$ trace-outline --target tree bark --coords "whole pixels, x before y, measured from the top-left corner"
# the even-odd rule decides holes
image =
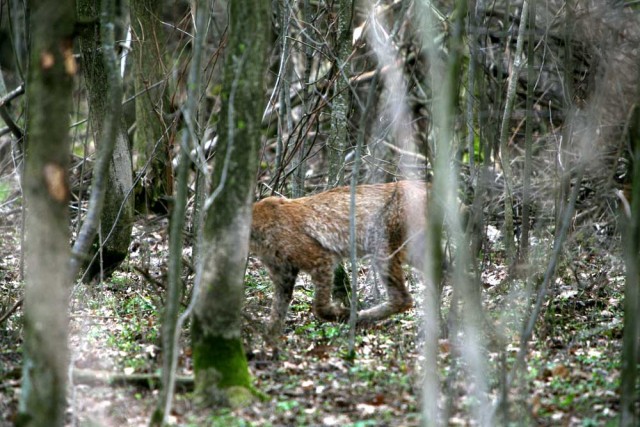
[[[65,420],[67,369],[69,359],[67,342],[68,304],[67,264],[69,257],[69,216],[68,212],[69,190],[67,173],[70,154],[68,129],[71,109],[71,95],[73,78],[76,72],[72,41],[75,22],[75,4],[73,0],[51,2],[34,0],[29,3],[30,10],[31,52],[27,86],[28,116],[28,134],[25,156],[25,169],[23,186],[26,208],[26,281],[24,311],[24,356],[22,393],[17,424],[24,426],[63,426]]]
[[[500,163],[503,171],[505,184],[504,187],[504,230],[503,234],[505,253],[508,262],[511,263],[515,260],[516,255],[514,247],[513,190],[512,192],[513,179],[511,168],[511,160],[509,144],[509,136],[511,117],[515,100],[517,82],[523,65],[523,61],[522,56],[525,33],[527,28],[529,8],[529,1],[523,2],[516,46],[512,68],[509,75],[504,111],[500,131]]]
[[[334,47],[338,53],[334,66],[335,70],[335,84],[334,91],[335,95],[331,107],[331,125],[329,139],[327,144],[328,170],[327,188],[332,188],[344,185],[345,154],[348,146],[349,138],[349,125],[348,114],[350,107],[349,84],[348,80],[350,76],[345,69],[347,60],[351,52],[351,45],[350,41],[353,10],[353,0],[341,0],[334,5],[336,9],[337,33]],[[348,307],[350,303],[351,284],[343,263],[339,263],[334,272],[334,283],[332,289],[332,298],[336,301],[340,301]]]
[[[241,405],[258,393],[253,390],[241,339],[241,310],[244,297],[244,272],[248,250],[253,192],[258,163],[258,152],[261,140],[261,119],[263,103],[259,101],[265,97],[264,77],[270,36],[269,3],[262,0],[238,0],[230,3],[229,40],[224,68],[223,105],[218,126],[220,138],[212,182],[215,199],[208,201],[204,230],[203,259],[203,271],[199,286],[198,302],[195,307],[192,325],[192,344],[196,383],[196,392],[201,399],[234,405]]]
[[[530,218],[532,200],[531,189],[531,180],[533,172],[533,116],[534,88],[536,76],[534,67],[535,57],[535,1],[530,2],[529,20],[528,24],[529,30],[527,45],[527,83],[526,112],[532,116],[527,118],[525,130],[525,156],[523,172],[523,183],[522,192],[523,196],[522,209],[522,231],[519,249],[519,257],[521,261],[527,262],[529,250]]]
[[[334,66],[336,75],[335,84],[335,95],[332,103],[331,116],[331,127],[329,140],[327,144],[328,152],[328,189],[344,184],[344,162],[349,136],[349,122],[348,118],[349,106],[349,76],[346,71],[346,62],[351,52],[351,43],[349,42],[351,34],[351,25],[353,6],[353,0],[342,0],[337,2],[336,15],[338,31],[335,44],[338,54]]]
[[[462,241],[461,231],[457,210],[457,173],[453,161],[454,121],[459,99],[459,78],[464,50],[462,41],[467,7],[466,0],[456,0],[455,5],[458,18],[453,24],[449,47],[449,54],[446,61],[442,59],[435,43],[434,9],[424,2],[417,3],[415,19],[417,27],[427,28],[423,36],[427,57],[430,63],[429,76],[433,93],[432,107],[433,123],[437,136],[434,141],[434,179],[425,209],[427,238],[424,265],[425,296],[423,306],[424,313],[423,322],[425,340],[423,344],[424,368],[422,407],[423,426],[442,425],[443,415],[438,403],[441,397],[440,376],[437,367],[438,328],[440,321],[440,303],[444,276],[442,269],[444,255],[441,244],[446,219],[454,237]],[[464,271],[456,271],[454,289],[463,285],[460,278]],[[465,244],[461,243],[459,247],[464,248]]]
[[[164,56],[166,45],[159,18],[162,2],[151,0],[131,0],[131,24],[135,42],[133,46],[135,93],[139,95],[135,99],[136,119],[136,130],[134,140],[134,146],[138,154],[136,168],[140,169],[150,161],[141,183],[141,197],[137,197],[138,206],[146,207],[156,212],[168,212],[166,197],[173,194],[173,173],[170,159],[168,126],[164,120],[168,113],[170,104],[166,91]]]
[[[626,276],[624,306],[624,326],[623,345],[621,359],[621,416],[620,425],[625,427],[637,425],[638,417],[636,408],[638,399],[637,390],[637,366],[639,355],[640,329],[638,312],[640,305],[640,197],[636,196],[631,201],[631,216],[626,220],[625,246]],[[640,108],[636,106],[632,124],[631,135],[633,147],[633,167],[632,194],[638,195],[640,190]]]
[[[300,34],[303,35],[305,64],[303,79],[302,93],[304,117],[300,122],[304,124],[298,128],[296,139],[288,139],[292,143],[294,150],[297,146],[297,158],[292,166],[293,174],[291,184],[292,196],[295,198],[302,197],[304,193],[307,165],[306,158],[309,144],[307,138],[308,132],[312,121],[313,107],[311,104],[311,90],[310,90],[312,70],[314,66],[313,62],[314,52],[313,44],[314,44],[312,24],[314,18],[309,0],[303,0],[302,12],[303,30]]]
[[[108,84],[113,90],[105,107],[103,129],[100,142],[96,144],[99,148],[95,160],[92,173],[91,189],[87,213],[73,245],[69,273],[69,280],[74,281],[80,270],[91,254],[91,247],[96,238],[100,221],[100,216],[104,208],[105,195],[108,182],[109,166],[112,160],[116,143],[116,138],[122,110],[121,103],[121,89],[120,78],[117,72],[115,45],[115,37],[114,26],[109,24],[115,21],[115,6],[113,0],[105,0],[100,18],[102,22],[100,28],[101,32],[99,36],[102,42],[102,53],[103,65]]]
[[[118,112],[113,118],[116,124],[114,151],[109,165],[104,207],[101,214],[101,237],[95,245],[102,241],[100,262],[94,261],[87,265],[88,273],[85,278],[89,279],[103,272],[109,272],[116,268],[126,257],[131,238],[133,218],[133,200],[127,196],[132,186],[132,175],[131,156],[126,132],[121,114]],[[78,0],[77,5],[78,18],[87,24],[83,25],[79,37],[84,74],[87,86],[90,109],[89,116],[94,142],[98,145],[103,139],[105,119],[111,104],[110,97],[123,93],[120,87],[113,87],[104,59],[104,47],[101,43],[99,13],[101,3],[90,0]]]
[[[193,32],[195,36],[192,42],[192,54],[187,85],[187,100],[182,111],[185,119],[185,128],[181,140],[181,151],[178,163],[174,199],[171,215],[169,238],[169,255],[166,300],[163,316],[162,335],[163,360],[162,375],[162,389],[159,396],[158,405],[149,422],[150,427],[167,425],[173,401],[174,387],[177,380],[176,370],[179,350],[178,351],[180,333],[185,321],[192,312],[197,295],[197,283],[188,308],[179,316],[180,297],[182,288],[182,265],[183,233],[187,206],[190,158],[189,153],[199,137],[195,134],[198,100],[201,96],[202,80],[201,66],[205,40],[207,39],[207,20],[211,13],[210,7],[205,0],[199,0],[192,4],[192,13],[195,17]],[[205,180],[201,178],[199,170],[197,179],[199,186],[194,211],[196,230],[200,231],[200,208],[203,202]],[[200,239],[196,239],[194,247],[194,261],[199,265],[199,253]]]

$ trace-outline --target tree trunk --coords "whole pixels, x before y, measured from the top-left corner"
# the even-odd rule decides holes
[[[167,288],[162,327],[162,346],[163,356],[162,379],[162,389],[159,396],[158,405],[151,418],[149,425],[153,427],[166,425],[171,411],[175,383],[177,379],[176,370],[179,352],[178,347],[180,334],[185,321],[191,314],[197,295],[195,291],[186,310],[179,315],[181,289],[183,236],[189,189],[189,168],[191,160],[188,154],[192,146],[189,142],[196,139],[190,130],[195,129],[198,103],[201,96],[202,78],[201,66],[205,40],[207,39],[207,20],[211,13],[210,7],[205,0],[199,0],[192,4],[192,13],[195,17],[193,32],[195,36],[192,42],[192,53],[187,84],[187,99],[182,111],[185,119],[185,130],[182,134],[179,161],[176,169],[177,175],[170,222]],[[202,172],[198,172],[198,186],[194,213],[196,230],[200,231],[200,208],[204,202],[204,181],[201,177]],[[198,266],[200,257],[199,252],[200,239],[196,239],[193,258]]]
[[[242,404],[254,394],[241,341],[241,311],[244,295],[244,275],[251,221],[253,190],[258,164],[258,152],[261,140],[261,117],[265,93],[264,80],[270,35],[269,3],[261,0],[238,0],[230,3],[229,40],[224,68],[223,105],[218,124],[219,143],[212,183],[216,198],[207,210],[202,257],[204,263],[197,304],[194,311],[192,327],[193,360],[196,379],[196,392],[200,397],[234,405]]]
[[[173,192],[173,174],[169,151],[169,137],[168,126],[164,120],[169,110],[169,101],[166,91],[164,56],[166,45],[159,18],[162,2],[151,0],[131,0],[131,24],[135,43],[133,51],[135,92],[138,96],[135,101],[136,113],[136,131],[134,139],[134,146],[138,154],[136,168],[141,169],[149,162],[141,183],[141,197],[137,198],[139,207],[147,207],[156,212],[168,212],[167,199]]]
[[[302,13],[303,29],[304,39],[305,65],[303,77],[302,94],[304,117],[300,120],[303,125],[298,128],[296,139],[288,139],[292,144],[292,148],[297,148],[297,158],[293,165],[293,174],[291,183],[292,195],[295,198],[302,197],[304,193],[307,165],[306,159],[308,147],[307,135],[312,121],[313,107],[311,104],[311,74],[314,66],[313,62],[314,52],[313,44],[314,44],[312,25],[314,18],[311,9],[311,5],[309,0],[303,0]]]
[[[103,126],[102,139],[97,145],[99,148],[96,154],[92,172],[90,196],[86,215],[73,245],[69,273],[69,280],[73,282],[92,251],[92,245],[95,240],[99,230],[100,216],[104,208],[105,195],[109,171],[109,166],[113,157],[122,109],[121,100],[122,95],[121,91],[120,78],[117,72],[117,58],[115,48],[115,33],[113,23],[115,19],[115,9],[114,0],[105,0],[100,18],[102,22],[100,38],[102,42],[102,48],[105,72],[112,90],[105,111]]]
[[[467,7],[466,0],[457,0],[455,16],[459,17],[453,24],[447,61],[443,61],[435,45],[434,20],[433,11],[422,4],[416,8],[415,24],[429,29],[423,34],[428,59],[430,63],[429,76],[433,93],[432,109],[433,115],[433,126],[437,130],[434,142],[433,184],[425,207],[426,223],[426,250],[424,256],[424,274],[425,288],[423,324],[425,339],[422,345],[424,376],[422,391],[422,424],[426,426],[441,425],[443,417],[438,403],[441,397],[440,376],[437,367],[438,327],[441,317],[440,305],[444,275],[442,269],[444,256],[441,244],[445,220],[451,231],[452,237],[462,243],[457,246],[461,249],[467,246],[463,241],[457,210],[457,174],[453,160],[454,123],[459,97],[459,78],[464,49],[462,39]],[[462,284],[461,277],[467,271],[456,271],[454,289],[467,284]],[[462,262],[456,269],[460,269],[466,264]]]
[[[509,142],[511,117],[513,110],[515,99],[518,77],[523,65],[523,60],[522,56],[525,33],[527,28],[529,8],[529,2],[523,2],[518,33],[516,48],[512,68],[509,76],[503,117],[500,132],[500,162],[503,171],[505,184],[504,189],[504,231],[503,235],[505,255],[510,265],[515,259],[514,236],[514,227],[513,208],[514,204],[512,187],[513,183],[513,176],[511,170],[511,160]]]
[[[334,65],[336,74],[335,85],[335,94],[331,111],[331,129],[328,145],[328,188],[344,185],[344,165],[345,153],[348,146],[349,132],[349,122],[348,118],[349,106],[349,82],[346,80],[350,77],[346,69],[346,61],[351,51],[350,41],[353,0],[342,0],[337,3],[336,15],[338,32],[335,46],[338,51],[338,56]]]
[[[344,185],[345,154],[348,146],[349,136],[349,126],[348,113],[350,109],[349,82],[347,80],[350,76],[346,69],[346,61],[352,49],[350,41],[353,6],[353,0],[340,0],[336,5],[336,17],[338,30],[334,48],[339,52],[334,65],[336,75],[335,80],[334,97],[331,112],[331,124],[329,140],[327,144],[328,154],[328,173],[327,188],[332,188]],[[341,301],[344,305],[349,306],[350,302],[351,288],[350,280],[342,262],[334,270],[334,281],[332,289],[332,298],[337,301]]]
[[[63,0],[58,2],[34,1],[29,2],[30,11],[31,51],[27,90],[28,112],[28,136],[25,157],[24,190],[26,209],[26,282],[24,312],[24,360],[22,394],[17,424],[25,426],[64,426],[66,400],[67,370],[69,360],[67,344],[68,305],[67,266],[70,252],[69,245],[68,188],[69,139],[68,132],[70,122],[72,81],[76,71],[72,42],[75,20],[74,0]]]
[[[109,272],[116,268],[127,255],[131,237],[133,217],[133,200],[127,197],[132,185],[132,173],[131,158],[126,131],[120,114],[113,118],[117,124],[115,147],[109,168],[104,207],[101,216],[101,235],[97,242],[102,242],[100,262],[95,261],[87,266],[89,279],[103,272]],[[103,137],[103,126],[110,103],[109,97],[122,92],[111,87],[103,56],[103,47],[100,39],[99,2],[88,0],[78,0],[77,4],[78,18],[87,24],[82,27],[79,38],[82,57],[83,70],[87,86],[90,110],[89,117],[95,143],[99,144]]]
[[[638,420],[637,407],[638,396],[637,391],[637,366],[639,358],[638,350],[640,334],[640,329],[638,312],[640,305],[640,196],[636,196],[640,193],[640,108],[636,106],[631,132],[633,148],[633,169],[632,194],[636,195],[631,199],[631,216],[626,223],[625,244],[626,277],[624,305],[624,331],[621,361],[621,416],[620,425],[624,427],[637,425]]]
[[[530,218],[532,200],[531,189],[531,181],[533,170],[532,164],[533,160],[533,118],[529,116],[525,126],[525,156],[523,172],[523,183],[522,192],[523,196],[522,209],[522,230],[520,242],[519,253],[520,261],[527,262],[529,250]],[[534,86],[536,77],[534,65],[535,61],[534,46],[535,48],[535,1],[530,4],[529,20],[528,24],[529,28],[527,47],[527,83],[526,112],[533,116]]]

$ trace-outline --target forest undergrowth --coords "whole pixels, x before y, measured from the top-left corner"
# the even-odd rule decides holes
[[[314,287],[305,275],[299,279],[276,359],[264,345],[262,331],[269,314],[272,286],[259,262],[250,257],[247,270],[244,315],[245,348],[256,387],[269,399],[239,409],[198,408],[188,387],[177,390],[171,421],[178,425],[242,426],[247,425],[382,425],[399,426],[419,424],[421,381],[421,306],[422,285],[415,274],[407,273],[416,308],[357,333],[355,360],[347,357],[348,326],[334,323],[319,323],[310,312]],[[615,424],[619,406],[623,266],[615,245],[606,246],[595,234],[581,242],[575,237],[560,267],[528,351],[526,373],[510,392],[510,412],[519,425],[559,425],[582,426]],[[161,361],[159,330],[167,251],[167,219],[139,219],[128,262],[106,282],[75,286],[70,305],[70,341],[74,382],[69,391],[68,425],[145,426],[156,403],[158,383],[145,379],[109,385],[95,380],[94,376],[156,374]],[[489,370],[491,402],[497,398],[499,378],[509,370],[519,347],[519,334],[530,294],[525,282],[515,280],[506,286],[507,271],[498,240],[492,240],[489,258],[482,261],[483,306],[487,324],[483,355]],[[11,425],[17,409],[20,381],[22,314],[19,307],[2,322],[0,346],[0,425]],[[458,350],[455,331],[449,330],[449,336],[439,339],[439,369],[442,380],[442,406],[447,409],[452,425],[468,425],[469,411],[473,405],[463,367],[453,363]],[[5,204],[0,219],[0,299],[5,314],[21,296],[19,242],[19,210],[10,211]],[[377,287],[371,270],[365,263],[359,268],[361,301],[364,305],[384,296],[381,285]],[[182,334],[178,375],[192,375],[190,343],[188,330]],[[446,286],[442,303],[445,322],[449,312],[452,290]],[[185,271],[187,285],[194,277]],[[539,240],[538,248],[551,244]]]

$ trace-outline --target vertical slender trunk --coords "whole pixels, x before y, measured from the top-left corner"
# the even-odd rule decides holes
[[[523,176],[523,195],[522,218],[522,231],[519,250],[521,259],[526,262],[529,248],[530,215],[532,199],[531,195],[532,157],[532,148],[533,144],[532,137],[534,121],[533,101],[536,76],[534,66],[535,54],[534,50],[535,44],[535,30],[536,26],[535,19],[535,0],[530,0],[530,9],[528,25],[529,29],[527,52],[527,87],[526,110],[527,118],[525,126],[525,156]]]
[[[365,134],[365,123],[367,116],[373,105],[377,91],[378,82],[380,71],[377,70],[372,80],[364,110],[361,116],[361,120],[355,150],[355,156],[350,185],[350,228],[349,232],[350,238],[351,287],[350,285],[351,298],[349,302],[350,306],[349,331],[349,353],[351,357],[355,357],[355,337],[358,307],[357,273],[358,271],[357,265],[356,230],[356,217],[355,213],[356,205],[356,186],[358,182],[358,172],[361,161],[361,155],[364,144]],[[348,277],[345,273],[345,280],[341,283],[336,283],[334,276],[334,290],[338,284],[343,286],[348,283]]]
[[[131,25],[134,38],[133,48],[135,93],[138,95],[135,101],[136,117],[136,129],[134,143],[137,153],[137,168],[140,168],[150,160],[149,165],[141,182],[141,197],[137,197],[138,204],[159,212],[168,212],[167,199],[173,192],[173,173],[169,150],[169,128],[164,119],[169,111],[169,101],[166,91],[164,56],[166,45],[160,23],[160,13],[162,2],[153,0],[131,0]]]
[[[433,12],[430,4],[423,4],[418,10],[417,19],[422,20],[419,24],[431,30],[425,31],[424,40],[430,65],[429,76],[434,93],[432,106],[434,126],[437,135],[434,146],[434,181],[425,210],[427,217],[426,223],[427,249],[425,255],[424,270],[425,284],[424,319],[425,341],[423,345],[425,379],[423,386],[422,408],[423,424],[427,426],[442,425],[442,414],[439,407],[440,395],[440,381],[437,365],[437,354],[439,330],[439,314],[443,256],[441,244],[442,240],[444,219],[450,204],[454,204],[457,178],[451,165],[453,150],[453,116],[456,109],[458,98],[457,78],[460,71],[462,25],[464,21],[459,21],[454,28],[449,57],[446,62],[442,61],[434,43],[435,38]],[[456,8],[462,20],[466,14],[466,1],[457,1]]]
[[[639,354],[638,343],[640,339],[640,321],[638,313],[640,309],[640,107],[636,106],[632,134],[634,148],[632,192],[634,196],[631,202],[631,215],[627,222],[626,245],[626,276],[624,306],[624,329],[621,370],[621,416],[620,425],[624,427],[637,425],[638,417],[636,408],[638,397],[636,388],[638,379],[637,366]]]
[[[277,176],[282,172],[284,151],[284,142],[285,136],[290,137],[292,128],[292,121],[290,103],[290,91],[291,63],[290,59],[291,47],[289,40],[289,35],[292,10],[289,2],[284,0],[279,0],[276,4],[280,22],[281,37],[280,68],[278,78],[280,87],[279,92],[279,101],[278,116],[279,124],[276,149],[275,164],[274,170]]]
[[[573,81],[573,74],[574,70],[573,59],[573,35],[575,24],[575,9],[574,0],[566,0],[566,14],[564,22],[564,73],[563,77],[564,99],[564,111],[571,112],[573,108],[573,98],[574,94]],[[565,126],[565,133],[558,148],[556,166],[559,179],[559,185],[557,189],[557,196],[555,204],[555,218],[556,228],[559,228],[561,224],[561,214],[565,208],[568,197],[569,197],[571,176],[568,165],[570,157],[568,148],[571,144],[572,131],[569,126]]]
[[[294,164],[295,171],[293,175],[292,186],[292,194],[294,198],[304,196],[304,186],[306,175],[307,137],[311,120],[312,109],[311,102],[311,91],[309,87],[311,80],[311,75],[313,66],[314,52],[313,39],[312,35],[313,31],[312,23],[312,14],[310,0],[303,0],[303,19],[305,23],[303,31],[304,37],[303,37],[305,49],[305,69],[302,86],[305,117],[304,121],[307,125],[299,127],[299,136],[296,138],[298,147],[298,156],[297,160]]]
[[[351,45],[350,41],[353,6],[353,0],[340,0],[337,4],[336,17],[338,30],[334,47],[339,51],[334,65],[335,78],[334,95],[331,111],[331,124],[329,138],[327,143],[328,157],[327,187],[331,188],[345,184],[344,183],[345,153],[349,144],[349,123],[348,114],[350,107],[349,85],[346,67],[346,62],[351,51]],[[341,262],[334,271],[334,281],[332,289],[332,298],[336,301],[340,301],[347,306],[351,305],[349,297],[352,292],[350,281],[344,266]],[[362,148],[356,148],[356,156],[360,155]],[[353,175],[358,176],[357,167],[354,167]]]
[[[68,168],[70,149],[68,130],[71,107],[72,81],[76,71],[72,42],[75,19],[75,5],[73,0],[63,0],[58,2],[30,1],[31,53],[27,87],[28,117],[28,137],[25,155],[25,169],[23,185],[26,208],[26,280],[24,310],[24,357],[22,391],[18,424],[24,426],[63,426],[65,422],[67,371],[69,361],[67,339],[69,282],[66,268],[69,259]]]
[[[108,169],[108,183],[106,189],[104,206],[100,219],[101,238],[94,245],[94,253],[100,251],[101,255],[100,259],[104,262],[104,271],[109,272],[116,268],[126,257],[131,239],[133,220],[133,200],[127,196],[133,184],[131,158],[127,136],[121,114],[118,110],[112,119],[115,130],[106,125],[113,97],[118,97],[117,102],[120,104],[122,91],[120,79],[110,79],[110,70],[104,56],[106,47],[100,38],[102,22],[96,1],[88,0],[77,0],[77,12],[79,19],[87,23],[81,27],[79,37],[84,76],[87,85],[89,102],[89,119],[95,144],[99,146],[105,138],[115,137],[115,145]],[[95,255],[87,266],[88,274],[85,278],[89,279],[103,272],[102,264]],[[114,136],[107,135],[113,131]],[[112,21],[107,25],[115,25]]]
[[[92,185],[87,213],[73,245],[70,272],[70,280],[75,280],[80,268],[90,254],[91,245],[95,240],[99,227],[100,217],[103,210],[109,176],[109,169],[114,155],[121,116],[122,83],[118,74],[115,47],[115,36],[113,23],[115,19],[115,7],[112,1],[105,0],[103,9],[104,13],[99,14],[101,21],[99,38],[102,46],[102,53],[101,58],[104,62],[100,66],[104,71],[105,84],[111,89],[107,100],[104,105],[101,140],[95,142],[98,148],[92,174]]]
[[[196,290],[192,294],[192,300],[185,312],[179,317],[182,265],[183,233],[187,208],[188,188],[188,174],[191,161],[188,154],[197,142],[195,133],[198,102],[201,96],[202,84],[202,55],[207,34],[207,20],[210,14],[210,7],[205,0],[199,0],[192,5],[192,12],[195,16],[193,50],[187,85],[187,99],[184,110],[184,114],[186,129],[182,132],[181,149],[177,171],[173,209],[171,213],[169,243],[169,267],[167,284],[166,303],[163,314],[162,329],[163,362],[162,373],[162,387],[156,408],[151,417],[150,426],[161,426],[167,424],[172,405],[178,354],[178,344],[182,326],[186,318],[193,309],[193,301],[197,296]],[[196,201],[194,224],[197,228],[195,234],[199,236],[203,201]],[[198,266],[201,258],[200,247],[200,239],[196,237],[194,245],[194,259]],[[204,192],[204,179],[198,175],[199,184],[196,191]],[[200,194],[197,198],[204,197]]]
[[[504,207],[504,219],[503,238],[506,257],[510,264],[515,258],[514,237],[513,200],[511,163],[509,141],[511,118],[516,92],[516,86],[522,66],[522,55],[525,32],[527,26],[529,10],[529,1],[524,1],[522,6],[514,59],[509,76],[504,111],[500,131],[500,162],[504,176],[504,194],[505,198]]]
[[[267,52],[270,36],[269,3],[262,0],[240,0],[230,3],[229,37],[224,68],[223,101],[219,124],[219,144],[212,182],[214,193],[207,201],[204,234],[202,274],[193,295],[198,298],[193,312],[192,333],[193,360],[196,379],[196,394],[204,401],[222,402],[235,406],[244,404],[257,393],[252,387],[246,359],[241,340],[241,312],[244,296],[244,278],[251,220],[253,189],[258,163],[258,152],[261,141],[261,120],[263,104],[260,100],[265,98],[264,75],[267,64]]]
[[[336,75],[335,80],[334,96],[331,111],[331,126],[328,146],[328,188],[343,185],[344,180],[344,159],[349,140],[349,124],[348,115],[349,107],[348,76],[346,70],[346,61],[351,51],[351,44],[349,40],[351,33],[351,25],[353,4],[353,0],[341,0],[337,4],[336,18],[338,22],[338,32],[335,43],[338,53],[334,66]]]

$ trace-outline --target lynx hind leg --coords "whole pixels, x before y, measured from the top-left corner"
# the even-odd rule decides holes
[[[292,299],[293,291],[298,272],[296,268],[279,266],[274,268],[269,268],[269,274],[274,286],[274,295],[272,303],[270,318],[267,328],[267,339],[268,343],[273,345],[282,332],[287,312]]]
[[[311,271],[311,278],[315,286],[315,295],[313,305],[313,312],[319,320],[326,321],[346,321],[349,317],[349,309],[343,306],[338,305],[332,301],[332,289],[335,264],[332,259],[331,262],[327,262]]]
[[[395,255],[392,259],[384,262],[376,263],[381,278],[386,287],[388,300],[376,306],[358,312],[358,324],[365,325],[384,319],[394,314],[409,310],[412,306],[412,299],[405,285],[404,274],[402,268],[403,258],[400,253]]]

